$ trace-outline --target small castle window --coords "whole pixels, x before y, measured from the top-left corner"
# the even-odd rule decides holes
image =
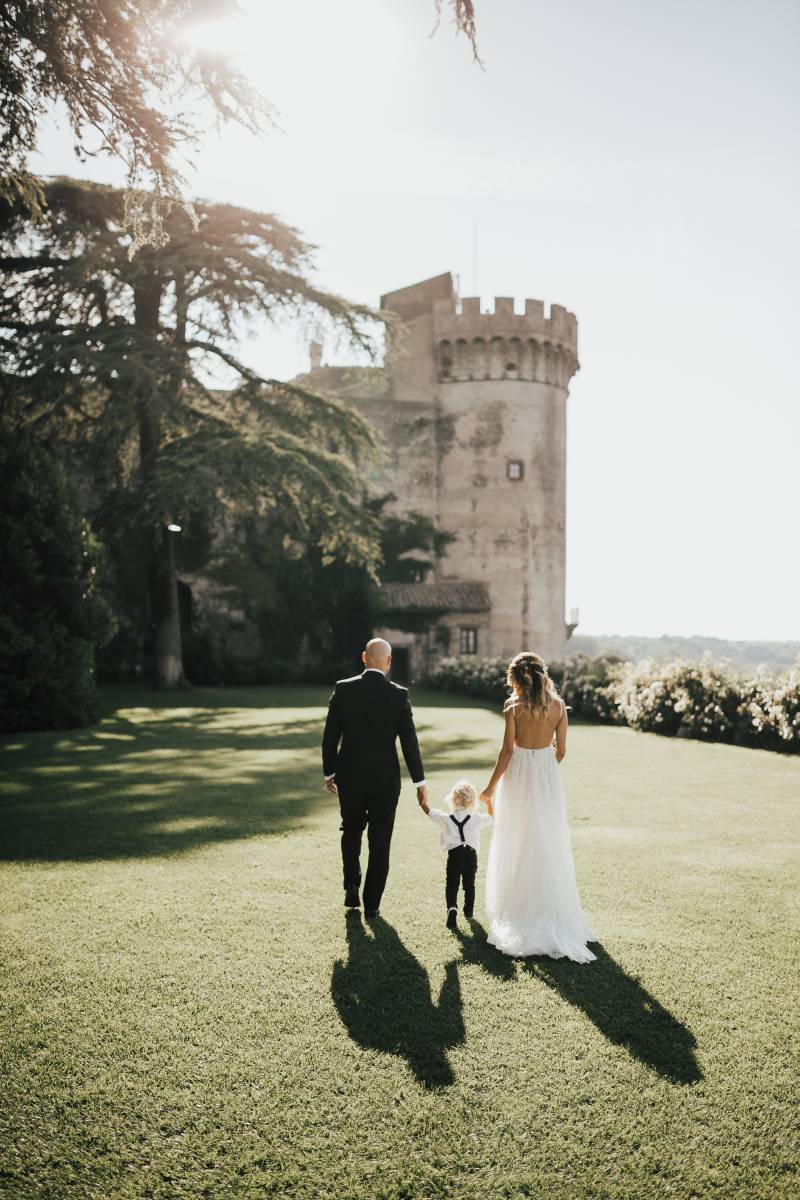
[[[463,655],[473,655],[477,654],[477,638],[478,630],[474,627],[460,627],[460,653]]]
[[[518,481],[522,479],[524,475],[524,463],[520,460],[510,460],[507,464],[507,476],[509,480]]]

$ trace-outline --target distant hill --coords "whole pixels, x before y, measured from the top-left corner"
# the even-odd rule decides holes
[[[648,637],[603,634],[594,636],[575,635],[568,641],[569,652],[578,652],[593,656],[612,653],[629,660],[652,659],[659,661],[680,658],[692,661],[701,659],[705,652],[710,652],[715,659],[727,661],[737,667],[748,669],[765,666],[775,670],[785,670],[793,666],[800,655],[800,642],[738,641],[699,636],[683,637],[667,635]]]

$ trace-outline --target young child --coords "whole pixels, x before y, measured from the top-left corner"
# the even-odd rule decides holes
[[[440,828],[441,848],[447,852],[446,882],[447,928],[457,928],[457,900],[459,884],[463,883],[464,899],[463,914],[468,918],[473,917],[475,894],[475,878],[477,869],[480,830],[493,822],[493,806],[490,798],[487,802],[488,814],[477,811],[477,790],[470,782],[464,780],[457,782],[444,800],[451,812],[431,808],[426,800],[421,806],[425,812]]]

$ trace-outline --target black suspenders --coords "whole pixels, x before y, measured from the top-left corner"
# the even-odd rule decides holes
[[[462,844],[466,844],[463,830],[465,825],[470,818],[469,814],[460,822],[454,815],[450,815],[450,820],[455,824],[459,831],[460,839]]]

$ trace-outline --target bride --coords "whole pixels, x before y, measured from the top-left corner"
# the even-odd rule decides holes
[[[488,941],[504,953],[515,957],[542,955],[587,963],[596,959],[585,943],[598,940],[588,925],[578,896],[563,789],[558,765],[566,753],[567,713],[541,657],[529,652],[518,654],[509,665],[506,679],[513,693],[504,706],[505,734],[494,771],[481,797],[484,801],[497,795],[494,808],[495,826],[487,863],[486,908],[490,921]]]

